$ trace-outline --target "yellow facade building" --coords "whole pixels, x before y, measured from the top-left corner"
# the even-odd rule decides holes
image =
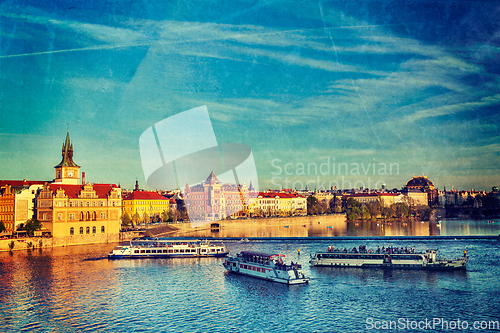
[[[15,212],[15,196],[12,192],[10,185],[5,185],[2,189],[4,193],[0,197],[0,221],[4,223],[5,229],[5,234],[12,234],[15,229],[15,218],[14,220]]]
[[[53,237],[56,244],[83,244],[113,242],[119,240],[121,209],[122,201],[120,188],[113,184],[92,184],[83,182],[79,185],[80,173],[80,168],[73,160],[73,146],[70,141],[68,132],[62,151],[62,162],[55,167],[55,181],[51,183],[46,183],[40,191],[37,201],[37,218],[43,224],[43,228],[48,230]]]
[[[134,191],[123,196],[122,205],[122,214],[127,213],[131,219],[134,219],[134,215],[138,215],[141,221],[149,221],[155,217],[161,217],[164,212],[168,213],[170,210],[170,200],[167,198],[156,192],[134,190]]]

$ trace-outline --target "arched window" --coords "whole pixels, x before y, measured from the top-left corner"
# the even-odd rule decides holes
[[[105,233],[105,228],[103,225],[101,228],[101,233]]]
[[[90,220],[90,212],[86,212],[86,220]]]
[[[90,227],[87,226],[86,229],[86,234],[89,234],[90,232]]]
[[[70,229],[70,235],[74,235],[74,229],[72,226]]]
[[[95,210],[92,214],[92,220],[95,221],[96,219],[96,214]]]
[[[83,221],[84,219],[84,214],[85,213],[81,212],[80,211],[79,216],[80,221]]]
[[[97,227],[93,226],[92,231],[93,234],[96,234],[96,228]]]
[[[83,227],[80,227],[80,231],[79,229],[81,236],[83,233]]]

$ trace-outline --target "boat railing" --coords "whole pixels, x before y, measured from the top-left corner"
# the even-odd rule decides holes
[[[455,262],[459,261],[463,261],[468,258],[466,257],[457,257],[453,258],[436,258],[435,261],[438,262],[448,262],[452,261]]]
[[[325,252],[332,253],[336,253],[340,254],[344,253],[355,254],[426,254],[423,252],[418,252],[411,249],[393,249],[387,248],[383,250],[382,249],[378,249],[374,250],[373,248],[367,249],[358,250],[357,248],[349,249],[345,249],[347,248],[342,249],[338,248],[339,249],[327,249],[327,251]]]

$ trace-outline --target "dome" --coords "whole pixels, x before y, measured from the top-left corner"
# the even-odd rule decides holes
[[[408,189],[429,189],[433,190],[434,189],[434,185],[427,177],[423,176],[417,176],[419,177],[414,177],[410,180],[407,182],[406,187]]]

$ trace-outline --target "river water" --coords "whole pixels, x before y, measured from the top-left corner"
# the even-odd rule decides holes
[[[406,220],[350,222],[346,221],[344,214],[332,215],[310,216],[287,218],[228,220],[221,221],[218,228],[214,231],[208,223],[203,227],[197,228],[185,227],[174,233],[168,233],[173,237],[193,237],[197,238],[214,237],[303,237],[348,237],[355,236],[360,237],[381,236],[385,237],[402,236],[498,236],[500,232],[500,219],[481,219],[477,220],[455,219],[445,219],[434,222],[413,220]]]
[[[437,239],[400,237],[380,239],[352,238],[306,239],[226,240],[225,244],[232,253],[247,250],[285,253],[288,259],[303,264],[303,272],[312,279],[308,285],[289,286],[227,273],[222,266],[223,258],[107,260],[106,256],[115,244],[107,244],[0,253],[0,331],[5,332],[277,332],[350,332],[373,331],[385,324],[397,325],[404,331],[428,320],[435,327],[427,326],[427,331],[440,331],[447,327],[436,320],[447,321],[448,328],[469,325],[467,330],[500,320],[500,242],[495,239]],[[460,257],[464,248],[468,249],[470,258],[466,270],[442,272],[344,268],[328,268],[308,267],[309,255],[325,249],[330,245],[341,247],[368,246],[414,246],[418,249],[435,248],[445,257]]]

